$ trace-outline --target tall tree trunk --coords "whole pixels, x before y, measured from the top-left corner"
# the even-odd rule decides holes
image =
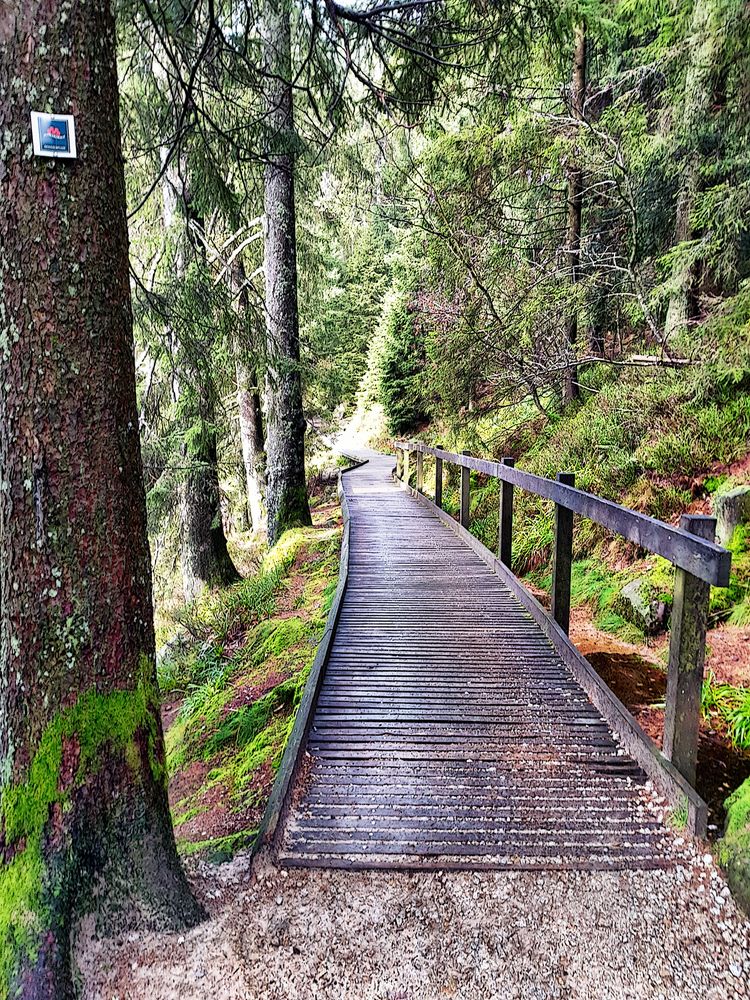
[[[717,100],[717,89],[723,89],[723,54],[719,50],[724,39],[730,34],[724,25],[716,25],[717,10],[710,0],[695,0],[691,24],[690,60],[686,71],[683,113],[679,127],[681,132],[680,141],[687,153],[681,176],[681,184],[677,199],[675,225],[675,243],[685,242],[694,237],[691,221],[696,196],[700,189],[700,167],[703,156],[700,145]],[[670,296],[665,323],[665,338],[684,331],[699,317],[700,277],[696,265],[679,264],[672,276],[674,290]]]
[[[80,917],[94,912],[101,930],[118,931],[134,922],[174,928],[194,923],[202,916],[179,866],[170,819],[154,657],[150,564],[136,406],[124,180],[120,145],[114,23],[108,3],[64,3],[53,0],[20,0],[0,6],[0,120],[4,137],[0,173],[0,465],[0,992],[32,998],[71,998],[70,935]],[[76,114],[79,155],[76,161],[30,158],[32,105]]]
[[[267,438],[267,509],[269,542],[273,545],[288,526],[311,524],[306,488],[304,443],[305,423],[302,404],[297,289],[295,202],[294,198],[295,142],[291,77],[291,41],[289,0],[266,0],[262,30],[264,53],[268,139],[264,177],[264,228],[267,356],[266,396]]]
[[[581,267],[580,251],[583,198],[583,169],[575,162],[568,170],[568,193],[567,250],[570,278],[573,294],[580,279]],[[580,122],[583,117],[586,83],[586,28],[583,22],[576,28],[571,89],[571,115]],[[573,363],[578,335],[578,308],[574,301],[568,309],[565,324],[565,335],[571,362],[566,372],[564,383],[564,398],[569,401],[578,398],[579,392],[577,366]]]
[[[213,401],[209,394],[200,392],[197,419],[186,436],[185,453],[187,467],[181,487],[180,502],[182,528],[181,551],[181,563],[184,593],[187,600],[193,600],[205,587],[227,585],[239,580],[240,576],[228,552],[221,511]]]
[[[266,485],[264,433],[259,385],[260,375],[250,329],[251,321],[244,265],[238,255],[233,264],[232,271],[232,289],[237,317],[237,325],[232,342],[235,364],[240,435],[246,483],[247,506],[250,523],[255,530],[262,528],[265,518],[264,506]]]
[[[187,426],[182,453],[186,468],[180,487],[181,539],[181,566],[185,599],[192,600],[206,587],[232,584],[241,578],[228,552],[221,510],[217,455],[215,403],[211,387],[206,384],[206,376],[198,359],[188,357],[182,338],[174,327],[168,334],[178,377],[173,384],[182,409],[182,418]],[[165,171],[163,190],[163,216],[166,230],[172,230],[176,245],[174,257],[174,285],[178,290],[184,281],[188,256],[196,250],[188,236],[190,213],[186,158],[174,157]]]

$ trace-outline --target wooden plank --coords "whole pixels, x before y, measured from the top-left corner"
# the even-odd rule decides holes
[[[460,493],[460,524],[465,528],[469,529],[470,519],[470,469],[466,466],[461,466]],[[468,452],[464,452],[463,455],[468,455]]]
[[[435,494],[434,501],[437,507],[442,508],[443,502],[443,459],[436,455],[435,460]],[[438,445],[438,449],[443,446]]]
[[[661,858],[663,828],[645,806],[643,768],[626,753],[544,632],[515,594],[464,540],[470,534],[444,513],[453,530],[429,512],[435,504],[388,483],[392,461],[376,458],[344,482],[350,516],[350,560],[348,582],[306,746],[312,762],[285,819],[279,857],[317,865],[416,865],[517,866],[520,860],[548,868],[562,863],[571,867],[629,864]],[[653,839],[641,849],[635,841],[651,830]]]
[[[552,575],[551,615],[566,635],[569,631],[571,590],[571,578],[573,555],[573,512],[557,503],[555,507],[554,541]],[[556,481],[573,486],[576,478],[573,473],[559,472]]]
[[[691,784],[695,786],[706,644],[706,634],[711,586],[686,571],[678,568],[675,577],[674,601],[672,611],[663,746],[664,754]],[[709,540],[715,537],[716,518],[697,515],[683,515],[680,524],[682,529]]]
[[[499,531],[498,546],[498,555],[500,559],[508,568],[512,567],[513,506],[514,496],[514,489],[513,484],[501,479],[500,487]],[[511,457],[502,458],[502,464],[508,467],[514,467],[516,461]]]
[[[464,540],[496,574],[531,614],[591,701],[617,734],[624,747],[643,768],[658,790],[677,812],[686,808],[688,813],[687,832],[697,837],[704,837],[708,818],[706,804],[690,784],[659,750],[625,707],[615,696],[539,603],[513,574],[480,542],[442,511],[438,511],[427,498],[422,498],[422,503],[429,506],[451,530]]]

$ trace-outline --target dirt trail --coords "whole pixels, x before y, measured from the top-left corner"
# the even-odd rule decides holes
[[[140,934],[123,941],[84,941],[79,947],[84,1000],[203,1000],[293,1000],[414,1000],[514,998],[521,1000],[683,1000],[750,997],[750,924],[740,915],[712,861],[676,839],[676,850],[683,852],[674,869],[643,872],[593,873],[431,873],[284,871],[262,861],[251,871],[246,855],[216,869],[200,863],[193,870],[194,883],[213,914],[210,920],[187,934]]]

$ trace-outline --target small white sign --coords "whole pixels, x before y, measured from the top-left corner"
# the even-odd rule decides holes
[[[77,154],[74,117],[70,115],[60,115],[37,112],[31,112],[31,120],[34,155],[57,158],[76,158]]]

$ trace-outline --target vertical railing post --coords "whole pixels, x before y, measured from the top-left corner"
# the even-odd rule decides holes
[[[512,562],[513,490],[513,484],[500,480],[500,489],[499,530],[498,555],[501,562],[510,569]],[[504,457],[501,464],[513,468],[516,461],[511,457]]]
[[[559,503],[555,505],[555,531],[553,559],[551,613],[553,618],[564,632],[568,635],[570,618],[571,582],[573,530],[573,512]],[[559,472],[556,478],[559,483],[572,486],[575,484],[575,475],[571,473]]]
[[[706,644],[706,634],[711,585],[676,566],[671,625],[663,747],[664,754],[691,785],[695,785],[701,703]],[[714,517],[699,515],[682,515],[679,528],[712,542],[715,536],[716,521]]]
[[[460,523],[463,528],[469,529],[470,481],[470,469],[461,465],[460,505]],[[461,453],[466,456],[470,454],[467,450]]]
[[[416,489],[418,493],[423,493],[423,453],[420,451],[416,451]]]
[[[396,446],[396,478],[401,480],[402,476],[402,466],[403,452],[400,447]]]
[[[402,478],[408,487],[409,484],[410,468],[410,453],[408,449],[404,447],[403,474]]]
[[[435,456],[435,503],[437,507],[442,509],[443,485],[443,462],[442,458]],[[439,449],[443,449],[443,445],[439,443],[436,447]]]

